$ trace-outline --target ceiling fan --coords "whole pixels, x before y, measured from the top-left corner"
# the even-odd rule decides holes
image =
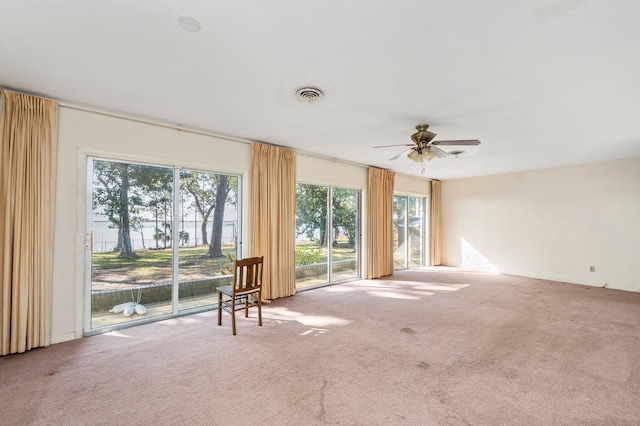
[[[378,148],[400,146],[406,146],[411,147],[390,158],[390,160],[395,160],[405,155],[411,160],[415,162],[422,162],[425,160],[429,161],[434,158],[443,158],[451,154],[438,146],[467,146],[478,145],[482,142],[478,140],[452,140],[434,141],[436,134],[427,130],[429,126],[428,124],[421,124],[416,126],[416,132],[410,136],[414,144],[404,144],[377,146],[373,147]]]

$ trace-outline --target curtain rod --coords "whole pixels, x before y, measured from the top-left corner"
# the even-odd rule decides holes
[[[369,168],[370,166],[326,156],[320,154],[304,151],[286,146],[263,141],[253,141],[215,133],[207,130],[195,128],[188,126],[183,127],[165,122],[135,116],[131,116],[117,112],[107,111],[61,101],[56,101],[63,107],[80,111],[89,112],[111,117],[127,120],[144,124],[154,125],[154,126],[208,136],[249,145],[253,143],[259,143],[276,146],[283,148],[290,149],[301,155],[309,156],[329,161],[365,168]]]
[[[285,146],[258,141],[253,141],[226,135],[218,134],[207,130],[186,126],[182,127],[176,124],[171,124],[167,122],[131,115],[113,111],[96,108],[55,99],[37,94],[13,89],[0,86],[0,90],[7,90],[26,95],[38,97],[56,102],[61,106],[66,108],[84,112],[88,112],[110,117],[122,119],[143,124],[146,124],[168,129],[188,132],[194,134],[213,137],[230,141],[249,145],[253,143],[262,143],[281,147],[294,150],[297,154],[304,155],[337,163],[364,168],[374,167],[381,168],[377,166],[367,165],[340,159],[306,151],[303,151]],[[406,173],[401,173],[410,176],[414,176]]]
[[[222,139],[244,144],[249,145],[255,141],[252,141],[231,136],[215,133],[210,131],[189,126],[182,126],[159,120],[132,115],[125,114],[120,112],[111,111],[74,104],[63,101],[58,101],[59,105],[66,108],[84,112],[88,112],[101,115],[149,125],[179,131]]]
[[[184,131],[190,133],[203,135],[245,144],[250,145],[253,141],[231,136],[215,133],[210,131],[189,126],[182,126],[164,121],[138,116],[123,113],[74,103],[62,100],[55,99],[35,93],[26,92],[0,86],[0,90],[6,90],[25,95],[33,96],[56,102],[62,107],[79,111],[97,114],[109,117],[117,118],[134,122],[151,125],[172,130]]]

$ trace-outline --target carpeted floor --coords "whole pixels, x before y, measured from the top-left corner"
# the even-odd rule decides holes
[[[444,268],[402,271],[384,280],[358,281],[299,293],[293,297],[277,300],[264,308],[264,327],[258,327],[254,309],[251,318],[238,320],[238,336],[231,336],[230,316],[223,314],[224,326],[216,326],[216,311],[154,323],[0,358],[0,424],[9,425],[191,424],[196,425],[501,425],[640,425],[640,294],[516,277],[465,272]]]

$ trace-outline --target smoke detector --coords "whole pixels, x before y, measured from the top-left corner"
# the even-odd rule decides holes
[[[323,92],[319,89],[310,87],[300,88],[296,93],[296,97],[297,96],[299,100],[304,101],[310,103],[320,100],[323,96]]]

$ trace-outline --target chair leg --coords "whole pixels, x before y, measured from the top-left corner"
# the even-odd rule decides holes
[[[250,296],[246,295],[244,299],[245,311],[245,318],[248,318],[249,316],[249,308]]]
[[[232,327],[233,335],[236,335],[236,321],[235,317],[236,305],[236,300],[234,297],[232,300],[232,307],[231,311],[232,321]]]
[[[259,326],[262,326],[262,313],[261,309],[262,307],[261,298],[261,294],[262,293],[258,292],[258,312],[259,322]]]
[[[221,326],[222,324],[222,293],[220,292],[218,292],[218,325]]]

